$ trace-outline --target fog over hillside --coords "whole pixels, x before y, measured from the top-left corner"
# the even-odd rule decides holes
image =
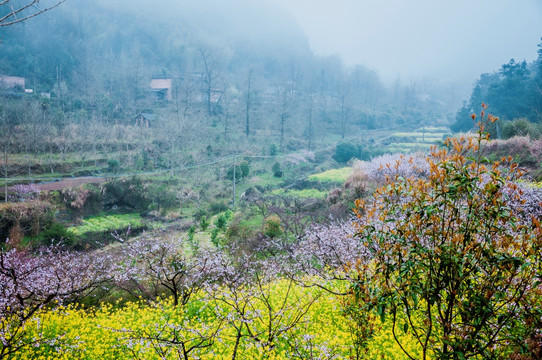
[[[225,2],[216,0],[190,1],[162,1],[157,4],[142,0],[136,0],[127,7],[122,1],[101,1],[104,5],[121,9],[128,14],[133,12],[149,19],[156,15],[168,21],[197,29],[195,37],[206,42],[242,49],[248,53],[273,54],[288,52],[297,56],[306,56],[311,50],[322,56],[337,56],[349,66],[362,65],[376,71],[386,83],[391,84],[399,79],[407,82],[411,81],[454,82],[463,96],[467,96],[475,80],[481,73],[495,71],[502,64],[511,59],[533,61],[536,57],[535,45],[541,37],[542,5],[538,0],[527,0],[519,3],[506,0],[460,1],[443,3],[426,0],[407,2],[392,0],[377,2],[346,0],[335,1],[291,0],[261,1],[239,0]]]
[[[246,86],[248,70],[254,70],[257,77],[265,76],[270,86],[300,75],[307,86],[323,73],[338,84],[342,75],[358,71],[389,88],[388,94],[411,93],[419,99],[432,98],[453,112],[468,98],[474,82],[481,73],[496,71],[511,58],[530,61],[536,58],[536,45],[539,41],[542,6],[537,0],[527,0],[517,4],[507,0],[469,2],[439,3],[423,0],[408,3],[392,0],[375,3],[364,1],[342,0],[336,2],[295,0],[172,1],[68,0],[56,9],[26,23],[3,29],[0,47],[0,69],[2,73],[26,77],[39,88],[46,89],[57,80],[57,69],[68,81],[72,75],[112,78],[103,71],[119,74],[123,71],[140,80],[138,86],[145,88],[144,78],[158,74],[185,74],[203,71],[200,51],[210,51],[221,66],[222,88],[233,84],[238,90]],[[103,66],[109,62],[123,69]],[[378,91],[374,89],[370,92],[378,98]]]
[[[497,70],[499,66],[511,59],[532,61],[536,58],[536,48],[532,45],[538,43],[542,34],[542,1],[536,0],[512,1],[508,0],[446,1],[419,0],[413,1],[389,0],[380,1],[354,0],[325,1],[319,0],[277,0],[276,3],[293,14],[308,36],[313,50],[322,55],[337,54],[349,64],[362,64],[377,69],[384,80],[393,81],[398,76],[408,79],[429,76],[440,79],[466,82],[470,85],[481,73]]]
[[[128,17],[132,14],[149,19],[160,19],[159,21],[169,25],[180,24],[196,29],[201,40],[215,43],[222,46],[234,46],[247,49],[252,47],[254,50],[287,51],[305,55],[310,51],[308,40],[303,30],[291,14],[270,2],[258,2],[247,0],[223,1],[213,0],[191,1],[186,0],[178,1],[172,1],[168,0],[157,3],[141,0],[131,1],[128,7],[124,1],[115,0],[111,1],[100,1],[101,5],[125,12]]]

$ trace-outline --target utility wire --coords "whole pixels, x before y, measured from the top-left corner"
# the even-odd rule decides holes
[[[78,180],[104,178],[111,179],[134,176],[151,176],[169,173],[174,173],[182,171],[205,167],[216,164],[225,162],[236,157],[250,158],[255,159],[286,158],[291,157],[297,154],[302,155],[308,153],[312,153],[314,154],[329,151],[336,147],[336,145],[331,145],[326,147],[318,149],[314,151],[296,152],[286,154],[268,155],[249,155],[237,154],[225,156],[215,160],[189,165],[180,166],[171,168],[144,172],[133,172],[118,174],[100,174],[87,176],[73,177],[59,177],[55,178],[47,177],[24,177],[10,178],[6,179],[8,183],[20,181],[30,181],[37,182],[41,181],[46,182],[55,182],[63,179]],[[400,130],[402,127],[397,126],[395,127],[363,130],[363,131],[356,135],[342,139],[340,140],[346,142],[357,138],[361,138],[368,135],[366,133],[376,133],[385,131]],[[391,134],[378,142],[380,143],[385,139],[392,135]]]

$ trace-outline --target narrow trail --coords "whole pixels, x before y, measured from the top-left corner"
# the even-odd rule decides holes
[[[90,177],[86,178],[85,177],[81,178],[72,178],[74,179],[66,178],[62,179],[58,181],[44,183],[38,184],[33,184],[41,191],[49,191],[60,190],[66,188],[77,187],[89,183],[102,183],[107,180],[103,177]]]

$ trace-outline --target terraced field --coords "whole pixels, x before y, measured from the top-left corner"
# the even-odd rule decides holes
[[[410,132],[396,132],[391,134],[389,142],[386,147],[388,152],[392,153],[395,152],[402,152],[407,153],[419,151],[426,151],[430,149],[430,147],[443,140],[447,136],[451,134],[449,128],[445,127],[423,127]]]

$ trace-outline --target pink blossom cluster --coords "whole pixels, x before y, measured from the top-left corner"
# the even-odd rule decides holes
[[[399,154],[385,154],[374,158],[371,161],[357,162],[355,166],[355,170],[362,171],[367,175],[368,179],[375,181],[382,184],[386,182],[386,179],[398,176],[404,178],[426,176],[429,174],[429,164],[425,155],[413,154],[409,155]]]
[[[26,344],[24,340],[24,333],[25,323],[35,314],[45,307],[53,304],[68,301],[74,301],[91,295],[97,290],[107,285],[109,277],[107,270],[106,257],[94,257],[86,253],[77,253],[66,250],[59,245],[53,245],[39,249],[36,253],[32,253],[14,248],[7,251],[0,251],[0,341],[4,344],[0,349],[0,358],[7,356]],[[41,339],[35,339],[37,344]],[[1,321],[3,319],[9,319],[9,321]]]
[[[15,249],[0,253],[0,310],[2,314],[11,311],[16,311],[34,306],[39,306],[54,301],[60,302],[81,296],[93,290],[98,283],[102,283],[105,279],[105,268],[93,257],[86,253],[78,253],[65,250],[59,244],[39,249],[37,253]]]
[[[353,218],[351,221],[337,222],[330,224],[321,224],[315,225],[308,230],[304,238],[299,242],[294,245],[290,251],[290,258],[288,262],[289,270],[289,274],[304,276],[309,275],[309,277],[327,280],[335,279],[346,280],[351,277],[350,270],[355,266],[358,261],[367,261],[369,253],[360,239],[355,236],[356,232]]]
[[[146,235],[133,241],[126,242],[112,258],[110,272],[116,286],[136,297],[142,297],[148,300],[154,300],[165,293],[174,297],[175,303],[185,304],[193,293],[214,283],[228,281],[240,276],[237,269],[223,252],[216,249],[191,249],[188,243],[181,239],[167,238],[157,239]]]
[[[516,182],[513,187],[509,185],[504,187],[503,193],[506,197],[508,203],[519,219],[526,221],[530,221],[534,218],[540,220],[542,219],[542,189],[533,185],[533,184],[522,182]]]
[[[33,184],[17,184],[12,187],[8,196],[8,201],[15,202],[19,202],[36,199],[39,196],[40,192],[39,188]]]
[[[293,153],[288,155],[285,160],[289,163],[294,164],[292,165],[297,165],[301,163],[314,162],[315,160],[315,156],[313,152],[307,151],[303,151],[301,152]]]

